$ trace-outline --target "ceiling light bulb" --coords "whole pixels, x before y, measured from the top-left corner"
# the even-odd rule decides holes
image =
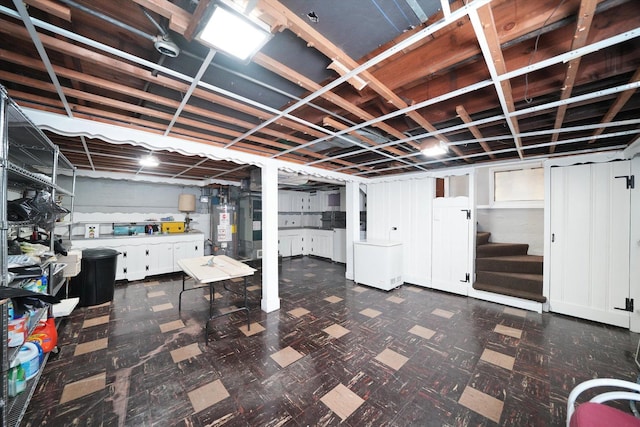
[[[159,163],[158,159],[151,155],[148,155],[143,157],[139,160],[139,164],[142,166],[149,167],[156,167],[160,164]]]
[[[445,154],[448,152],[448,148],[446,144],[442,141],[439,141],[438,143],[421,149],[422,154],[426,156],[433,157]]]

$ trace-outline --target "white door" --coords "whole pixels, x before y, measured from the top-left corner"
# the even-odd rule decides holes
[[[431,280],[433,288],[458,294],[467,295],[470,283],[469,254],[470,250],[469,241],[469,233],[471,221],[468,217],[470,207],[468,197],[457,197],[453,198],[437,198],[433,200],[432,261],[432,275]]]
[[[550,311],[628,328],[630,323],[630,313],[616,308],[624,308],[629,294],[630,191],[627,187],[625,177],[631,173],[629,161],[614,162],[551,168],[551,191],[550,208],[551,230],[549,287],[550,285]]]

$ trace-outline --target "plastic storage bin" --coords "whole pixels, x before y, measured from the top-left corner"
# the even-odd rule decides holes
[[[80,298],[78,306],[83,307],[101,304],[113,300],[117,261],[117,257],[121,253],[113,249],[103,248],[97,248],[95,249],[86,249],[82,251],[81,268],[80,274],[74,278],[71,283],[71,288],[73,293]]]

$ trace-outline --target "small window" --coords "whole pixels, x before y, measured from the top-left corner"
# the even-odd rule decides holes
[[[530,168],[510,170],[494,170],[492,175],[493,179],[493,197],[492,201],[494,205],[505,204],[516,204],[520,205],[525,204],[541,205],[541,203],[544,199],[544,169],[539,167],[534,168]]]

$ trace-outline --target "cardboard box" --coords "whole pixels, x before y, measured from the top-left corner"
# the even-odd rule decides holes
[[[164,233],[183,233],[185,230],[185,223],[183,222],[162,222],[161,225],[161,232]]]
[[[80,273],[81,269],[81,265],[82,251],[78,250],[70,250],[67,252],[67,256],[57,255],[57,261],[61,263],[65,263],[67,264],[63,271],[63,277],[75,277]]]

